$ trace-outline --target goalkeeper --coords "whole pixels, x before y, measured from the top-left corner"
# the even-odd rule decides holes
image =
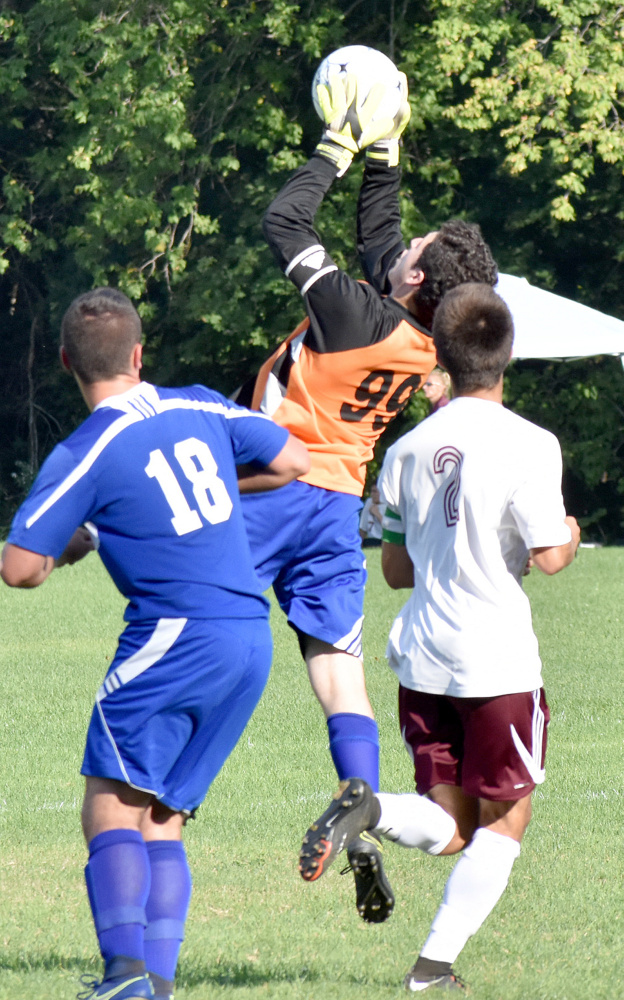
[[[361,777],[378,790],[379,754],[378,730],[366,689],[362,661],[363,600],[366,572],[358,529],[366,467],[377,439],[434,367],[436,358],[430,328],[435,308],[446,291],[467,280],[495,284],[497,268],[477,226],[454,220],[405,247],[400,231],[399,190],[399,138],[410,116],[405,77],[402,106],[394,120],[377,122],[373,114],[382,92],[376,86],[362,103],[353,80],[335,78],[318,94],[327,126],[310,160],[291,177],[267,210],[263,231],[280,267],[301,292],[308,316],[239,392],[237,401],[263,411],[306,443],[311,457],[311,471],[280,491],[280,496],[243,497],[243,508],[256,569],[264,588],[271,585],[298,638],[314,692],[326,715],[331,755],[339,778]],[[331,184],[347,170],[355,153],[367,148],[358,209],[358,247],[367,283],[357,282],[337,267],[314,229],[314,217]],[[347,847],[355,878],[358,913],[368,922],[381,922],[390,915],[395,901],[383,871],[380,842],[368,831]],[[310,879],[322,874],[322,860],[312,876],[308,867],[303,876]]]

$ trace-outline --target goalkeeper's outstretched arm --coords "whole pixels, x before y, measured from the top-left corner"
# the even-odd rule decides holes
[[[335,166],[324,158],[314,155],[305,165],[299,168],[280,191],[269,207],[263,219],[263,232],[269,246],[280,268],[297,284],[295,278],[290,269],[293,261],[306,251],[322,249],[321,240],[314,227],[314,219],[326,193],[337,176]]]
[[[402,102],[395,118],[390,124],[387,132],[366,148],[365,169],[358,202],[357,227],[357,237],[358,251],[364,276],[381,294],[388,294],[391,289],[387,285],[387,274],[405,247],[401,229],[401,220],[399,204],[399,188],[400,182],[399,159],[400,138],[410,118],[406,77],[402,74]]]
[[[396,259],[406,249],[402,234],[399,201],[400,172],[398,167],[389,167],[382,162],[367,159],[358,201],[357,222],[357,247],[364,278],[381,294],[389,294],[390,289],[387,283],[387,276]]]

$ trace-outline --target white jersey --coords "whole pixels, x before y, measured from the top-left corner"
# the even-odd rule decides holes
[[[541,663],[528,600],[522,589],[522,577],[530,548],[558,546],[571,540],[561,493],[562,458],[556,437],[492,401],[460,396],[397,441],[387,452],[378,486],[387,505],[383,536],[406,547],[414,566],[415,585],[412,594],[393,624],[386,653],[402,685],[413,690],[464,697],[488,697],[541,688]]]

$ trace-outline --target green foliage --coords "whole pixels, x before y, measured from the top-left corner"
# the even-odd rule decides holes
[[[583,538],[604,541],[624,538],[624,410],[622,403],[624,373],[619,359],[588,359],[578,362],[515,362],[508,371],[505,401],[515,412],[553,431],[561,442],[565,468],[564,489],[569,513],[574,514],[583,528]]]
[[[403,142],[405,237],[424,233],[452,215],[479,221],[503,269],[615,315],[624,316],[624,211],[620,202],[624,149],[621,120],[624,74],[622,9],[616,0],[409,0],[346,5],[334,0],[218,0],[141,0],[129,5],[116,0],[31,0],[3,4],[0,13],[0,421],[6,429],[0,448],[0,522],[6,521],[23,483],[19,468],[34,469],[50,448],[81,416],[79,397],[55,365],[59,317],[75,294],[99,283],[117,284],[136,300],[145,323],[147,376],[165,381],[206,381],[229,394],[301,318],[301,300],[276,268],[261,238],[261,216],[281,183],[307,157],[321,127],[311,106],[310,83],[320,56],[343,44],[358,42],[384,49],[408,74],[413,114]],[[619,461],[597,459],[620,448],[620,419],[599,390],[592,426],[601,443],[597,450],[582,436],[564,447],[572,478],[582,485],[589,518],[603,506],[609,510],[600,530],[619,538]],[[360,165],[356,162],[319,212],[318,227],[337,261],[357,275],[355,211]],[[540,422],[559,429],[559,413],[577,398],[543,367],[512,396],[524,413],[532,412],[532,396],[543,397]],[[576,368],[580,404],[596,386],[596,367],[592,363]],[[607,498],[595,466],[600,464],[614,488]]]

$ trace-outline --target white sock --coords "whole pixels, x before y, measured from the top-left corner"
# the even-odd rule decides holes
[[[442,904],[432,924],[429,936],[420,954],[428,959],[452,963],[457,957],[469,938],[479,929],[498,901],[507,885],[513,864],[520,852],[520,844],[511,838],[480,827],[453,869],[446,885]]]
[[[456,822],[444,809],[426,797],[413,793],[399,794],[379,793],[376,795],[381,807],[381,816],[376,828],[377,832],[388,839],[408,848],[417,848],[431,855],[437,855],[449,844],[456,832]]]

